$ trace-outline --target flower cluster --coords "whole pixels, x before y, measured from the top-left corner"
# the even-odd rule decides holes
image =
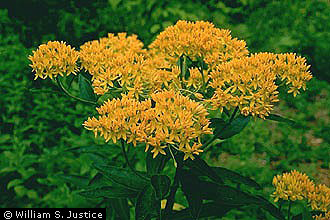
[[[305,89],[305,85],[306,81],[310,80],[312,76],[308,71],[309,66],[306,66],[305,59],[293,54],[281,54],[261,53],[252,55],[241,59],[237,59],[218,65],[210,74],[211,81],[210,86],[216,90],[211,100],[207,100],[213,108],[222,110],[224,108],[239,107],[242,114],[246,116],[250,114],[253,116],[257,115],[262,118],[269,115],[275,103],[279,101],[277,87],[275,83],[276,79],[286,80],[286,84],[291,84],[289,92],[293,92],[294,96],[298,93],[301,88]]]
[[[330,212],[330,188],[324,185],[325,184],[316,185],[311,181],[307,175],[294,170],[289,173],[283,173],[282,175],[278,175],[273,178],[273,184],[275,188],[275,192],[271,195],[276,198],[273,200],[276,202],[280,199],[293,201],[307,199],[312,209],[321,211],[326,212]]]
[[[104,95],[113,91],[120,91],[122,99],[109,100],[97,109],[101,115],[97,118],[89,118],[84,124],[86,128],[104,137],[105,141],[123,139],[133,143],[142,142],[154,147],[153,152],[155,157],[158,153],[165,153],[164,148],[170,144],[185,153],[185,159],[199,153],[201,144],[199,135],[211,133],[205,108],[227,110],[238,107],[242,115],[264,118],[269,115],[278,99],[278,86],[275,82],[282,81],[289,86],[288,92],[296,96],[300,90],[306,88],[306,82],[312,78],[305,59],[294,54],[280,54],[262,53],[249,55],[245,42],[231,37],[230,31],[217,28],[210,22],[202,21],[193,22],[179,21],[174,25],[169,27],[158,35],[154,42],[146,50],[136,35],[129,36],[125,33],[111,34],[98,40],[87,42],[81,46],[79,52],[62,42],[50,42],[40,46],[29,58],[32,62],[31,66],[36,73],[36,78],[42,78],[68,75],[82,69],[86,71],[92,75],[92,84],[95,94]],[[192,97],[202,102],[199,103],[192,101],[187,97]],[[151,107],[151,99],[156,103],[156,107]]]
[[[313,216],[314,219],[317,220],[329,220],[330,218],[330,211],[329,211],[324,214],[326,215],[321,215],[323,214]]]
[[[167,70],[169,66],[163,57],[159,56],[154,56],[143,48],[143,43],[137,39],[136,35],[128,36],[124,33],[120,33],[117,37],[109,33],[108,37],[95,41],[88,42],[81,46],[80,55],[81,63],[82,67],[92,75],[92,84],[96,94],[101,95],[109,91],[110,88],[115,87],[114,83],[117,82],[119,86],[128,91],[128,96],[137,98],[140,96],[144,97],[154,92],[160,90],[163,86],[168,87],[168,83],[178,76],[177,72]]]
[[[288,173],[283,173],[282,175],[278,175],[273,178],[273,184],[275,188],[275,192],[273,194],[274,198],[275,196],[275,201],[276,203],[279,199],[295,201],[296,200],[302,200],[306,198],[307,198],[308,193],[314,188],[314,184],[309,178],[306,174],[303,174],[295,170]]]
[[[185,155],[184,159],[190,158],[194,159],[193,154],[199,154],[201,145],[200,136],[204,134],[212,134],[211,128],[208,127],[210,122],[206,117],[208,114],[203,105],[193,101],[187,97],[177,94],[173,91],[167,91],[156,93],[151,95],[153,103],[154,101],[156,106],[152,107],[150,99],[141,102],[124,95],[121,99],[108,100],[97,110],[100,115],[98,119],[94,117],[89,119],[83,124],[86,129],[94,131],[96,136],[99,132],[108,142],[111,138],[114,143],[121,138],[134,145],[138,142],[146,143],[146,152],[151,145],[153,148],[152,152],[155,158],[158,153],[165,154],[164,148],[170,144],[177,147],[178,150],[182,151]]]
[[[326,211],[330,211],[330,188],[323,184],[319,184],[321,185],[316,185],[312,191],[308,193],[308,200],[313,210],[320,210],[326,212]]]
[[[208,64],[210,69],[216,65],[230,60],[236,58],[240,58],[246,56],[248,53],[245,42],[231,37],[229,30],[216,28],[212,23],[204,21],[189,22],[187,21],[179,21],[173,26],[169,26],[155,38],[157,39],[148,47],[157,53],[163,55],[173,64],[175,64],[180,56],[185,55],[194,60],[201,59],[207,64]]]
[[[47,78],[47,76],[51,78],[55,77],[59,75],[63,76],[63,74],[68,75],[72,73],[74,74],[78,71],[77,62],[79,56],[79,52],[72,48],[64,42],[51,41],[46,44],[43,44],[38,47],[38,50],[34,51],[32,57],[30,54],[29,58],[32,63],[30,65],[35,73],[35,80],[39,77],[43,79]]]

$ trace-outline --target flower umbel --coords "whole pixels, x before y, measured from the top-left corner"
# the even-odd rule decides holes
[[[318,210],[323,211],[325,212],[330,211],[330,188],[323,184],[321,184],[316,186],[315,186],[313,191],[310,191],[308,194],[308,200],[313,210]]]
[[[207,65],[208,63],[210,69],[216,65],[230,60],[236,58],[240,58],[246,56],[248,53],[245,42],[231,37],[229,30],[216,28],[212,23],[205,21],[198,21],[194,22],[184,21],[179,21],[173,26],[167,27],[164,31],[159,34],[154,42],[148,47],[158,53],[163,55],[174,65],[175,65],[179,57],[184,54],[194,60],[201,58]]]
[[[306,66],[305,59],[292,54],[282,54],[260,53],[239,59],[235,59],[229,62],[217,65],[215,69],[210,73],[211,79],[210,86],[216,90],[212,98],[208,100],[213,108],[222,110],[224,108],[230,109],[238,106],[242,114],[246,116],[250,114],[257,117],[264,118],[269,115],[275,103],[279,101],[278,96],[278,85],[274,84],[278,78],[290,85],[289,93],[298,94],[301,88],[305,89],[306,81],[310,80],[312,77],[308,70],[309,66]]]
[[[306,174],[303,174],[295,170],[288,173],[283,173],[282,175],[278,175],[273,178],[273,186],[275,187],[275,191],[272,196],[276,198],[274,200],[276,203],[279,199],[295,201],[296,200],[302,200],[306,198],[307,198],[308,193],[314,188],[314,184],[309,178]]]
[[[211,128],[208,127],[210,123],[206,117],[208,114],[203,105],[193,101],[187,97],[177,94],[173,91],[165,91],[151,95],[152,99],[156,104],[153,108],[151,104],[151,98],[144,101],[138,101],[125,95],[120,99],[109,100],[99,108],[96,109],[100,115],[97,120],[95,117],[89,119],[83,124],[86,129],[94,131],[95,135],[99,133],[107,141],[111,140],[115,143],[118,139],[122,138],[135,146],[137,142],[141,142],[146,143],[146,151],[152,146],[152,152],[155,158],[160,153],[165,154],[164,148],[170,145],[185,153],[185,159],[189,158],[194,159],[193,154],[198,154],[203,151],[200,149],[201,145],[200,136],[204,134],[212,134]]]
[[[311,181],[307,175],[294,170],[289,173],[284,173],[280,175],[275,176],[273,180],[273,184],[275,188],[275,192],[271,195],[276,198],[273,200],[276,202],[280,199],[293,201],[306,199],[313,210],[319,211],[326,212],[325,216],[320,215],[318,216],[314,216],[314,218],[319,219],[328,219],[330,210],[330,188],[323,184],[316,185]]]
[[[72,48],[64,42],[50,41],[46,44],[40,45],[36,51],[33,51],[33,55],[28,57],[32,63],[30,65],[35,73],[35,80],[39,77],[43,79],[47,78],[47,76],[51,78],[56,77],[59,75],[63,76],[64,74],[67,75],[74,74],[78,71],[78,67],[76,63],[79,56],[79,52]]]

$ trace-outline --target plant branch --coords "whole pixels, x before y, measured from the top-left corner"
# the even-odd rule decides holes
[[[203,83],[202,88],[202,93],[205,94],[206,92],[206,84],[205,80],[204,71],[203,61],[200,61],[200,68],[198,68],[201,74]]]
[[[129,162],[129,160],[126,152],[124,140],[123,139],[119,140],[121,141],[122,150],[124,155],[125,160],[128,166],[132,172],[143,179],[145,179],[145,180],[149,181],[149,179],[138,173]]]
[[[291,216],[290,215],[291,209],[291,204],[292,206],[291,202],[292,203],[290,199],[289,201],[288,214],[288,220],[290,220]]]
[[[183,166],[183,160],[182,156],[178,156],[180,157],[177,160],[177,165],[175,174],[172,186],[171,187],[170,193],[168,197],[167,198],[166,206],[164,212],[165,219],[167,219],[170,214],[171,214],[173,207],[175,199],[175,195],[179,186],[179,173]]]
[[[237,106],[234,111],[229,120],[229,123],[231,123],[235,117],[235,116],[239,109],[239,107]]]
[[[58,77],[56,77],[56,81],[61,90],[68,96],[79,101],[90,104],[97,105],[97,103],[92,101],[86,100],[75,96],[70,93],[64,86]]]
[[[205,151],[210,147],[211,143],[217,139],[218,134],[220,134],[227,126],[227,125],[231,123],[235,117],[236,113],[237,113],[239,108],[237,106],[234,111],[230,117],[229,122],[219,131],[210,139],[204,144],[203,145],[201,148],[205,150],[203,151]]]

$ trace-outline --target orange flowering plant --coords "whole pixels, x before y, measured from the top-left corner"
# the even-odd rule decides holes
[[[110,34],[106,37],[85,43],[77,50],[63,42],[54,41],[41,45],[29,58],[36,78],[51,78],[65,94],[79,101],[96,106],[97,115],[86,119],[82,126],[94,133],[95,137],[100,136],[113,146],[121,147],[128,168],[114,166],[112,162],[95,162],[94,166],[99,173],[92,179],[88,187],[79,194],[89,198],[111,198],[118,216],[129,218],[129,207],[134,206],[136,219],[171,219],[194,218],[213,216],[222,217],[230,210],[244,206],[254,204],[265,210],[278,219],[284,219],[280,210],[266,199],[226,184],[227,180],[258,189],[262,188],[253,180],[221,167],[211,167],[199,156],[217,139],[227,139],[243,130],[251,118],[260,118],[264,120],[291,121],[271,113],[278,100],[279,87],[282,86],[295,96],[306,89],[306,84],[312,77],[305,59],[292,53],[282,54],[263,53],[249,54],[245,42],[231,37],[230,31],[217,28],[210,22],[200,21],[195,22],[179,21],[175,25],[167,28],[146,48],[136,35],[129,36],[125,33]],[[137,171],[128,158],[127,152],[131,147],[138,151],[144,149],[147,155],[145,170]],[[180,186],[187,200],[188,207],[179,210],[175,201],[175,195]],[[176,171],[173,177],[164,173],[164,167],[172,164],[168,160],[172,160]],[[72,81],[78,77],[79,96],[75,95],[71,87]],[[276,191],[276,198],[283,195]]]

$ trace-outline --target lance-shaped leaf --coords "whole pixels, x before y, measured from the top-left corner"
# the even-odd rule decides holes
[[[100,188],[106,186],[112,186],[116,183],[114,183],[107,178],[102,174],[101,173],[97,173],[89,182],[88,184],[88,188],[91,189]]]
[[[164,198],[166,198],[165,197],[169,191],[170,187],[171,181],[169,177],[165,175],[155,175],[151,177],[151,183],[154,188],[156,194],[156,198],[160,200]]]
[[[180,169],[179,174],[180,181],[182,185],[182,189],[186,198],[188,202],[191,215],[192,219],[198,219],[199,217],[202,206],[202,195],[199,189],[200,189],[200,181],[197,176],[196,176],[191,172],[187,170],[181,170]]]
[[[250,178],[243,176],[238,173],[222,167],[212,167],[212,168],[221,178],[225,180],[229,180],[233,182],[238,183],[244,184],[248,186],[254,187],[256,189],[261,189],[261,186],[255,181]]]
[[[193,170],[195,170],[204,175],[208,177],[212,180],[220,184],[224,182],[223,181],[221,177],[203,160],[197,156],[196,155],[194,160],[187,160],[185,161],[185,165],[189,167]]]
[[[165,155],[160,154],[155,158],[153,158],[151,153],[147,153],[146,159],[146,163],[147,171],[148,175],[152,176],[153,175],[159,174],[164,168],[168,160],[170,159],[169,154]]]
[[[235,118],[231,123],[227,124],[223,127],[223,124],[221,123],[217,126],[215,130],[215,134],[218,138],[222,139],[226,139],[231,137],[241,132],[247,125],[249,123],[250,117],[239,116]]]
[[[255,197],[259,200],[255,202],[260,207],[264,209],[270,213],[272,215],[278,219],[285,219],[283,215],[279,209],[267,200],[261,196],[257,196]]]
[[[150,219],[153,217],[159,216],[160,215],[160,211],[161,205],[160,207],[160,202],[161,201],[156,198],[156,194],[153,188],[149,183],[148,185],[143,188],[140,192],[137,198],[135,209],[135,216],[136,220],[143,220]]]
[[[72,74],[69,75],[64,77],[65,78],[65,82],[67,86],[68,89],[70,89],[73,81],[74,81],[74,79],[76,75]]]
[[[312,216],[323,214],[324,217],[325,213],[320,211],[307,211],[309,210],[305,207],[302,213],[299,214],[292,217],[292,220],[311,220],[313,219]]]
[[[80,95],[81,98],[90,101],[96,101],[96,98],[93,89],[89,80],[81,74],[78,75],[78,80]]]
[[[93,199],[102,197],[111,198],[134,198],[137,196],[138,192],[139,191],[136,191],[130,190],[124,187],[116,187],[110,186],[107,186],[99,188],[83,191],[78,194],[87,198],[91,198]]]
[[[79,187],[86,187],[88,185],[89,179],[89,178],[83,176],[73,175],[57,174],[56,176],[60,179],[64,180],[64,181],[72,184]]]
[[[148,183],[149,182],[144,179],[143,179],[128,169],[105,165],[103,164],[93,164],[94,168],[95,168],[105,176],[113,182],[123,186],[127,188],[127,189],[136,190],[140,190],[144,188]],[[142,175],[146,175],[145,173],[141,172],[139,173]]]
[[[224,128],[227,124],[225,120],[221,118],[211,118],[210,121],[211,122],[210,127],[213,127],[211,128],[215,129],[215,132],[213,133],[220,133]],[[216,114],[215,112],[214,114]]]
[[[220,205],[218,203],[212,202],[207,202],[209,203],[202,204],[201,211],[199,217],[201,218],[212,217],[216,217],[220,218],[224,216],[225,216],[226,213],[232,209],[238,208],[240,206]],[[185,209],[181,210],[173,213],[173,214],[169,216],[169,219],[174,220],[190,220],[191,218],[189,207]]]
[[[130,210],[128,204],[128,202],[126,198],[125,199],[121,198],[117,198],[119,199],[110,199],[111,201],[111,206],[115,211],[116,214],[120,219],[125,220],[130,220]]]
[[[268,114],[270,115],[266,117],[266,119],[275,121],[279,122],[283,122],[288,124],[292,126],[296,124],[293,120],[285,118],[279,115],[273,114]]]
[[[270,214],[279,219],[284,219],[282,213],[272,204],[267,200],[262,197],[252,195],[235,188],[228,186],[223,185],[219,185],[215,183],[205,181],[201,181],[200,184],[200,189],[199,189],[202,194],[202,199],[213,200],[218,203],[233,206],[238,206],[249,205],[253,204],[258,206],[268,211]]]
[[[104,165],[113,163],[113,162],[109,160],[109,158],[102,154],[98,152],[94,152],[92,153],[87,153],[87,157],[88,156],[91,162],[92,160],[94,164],[104,164]]]

